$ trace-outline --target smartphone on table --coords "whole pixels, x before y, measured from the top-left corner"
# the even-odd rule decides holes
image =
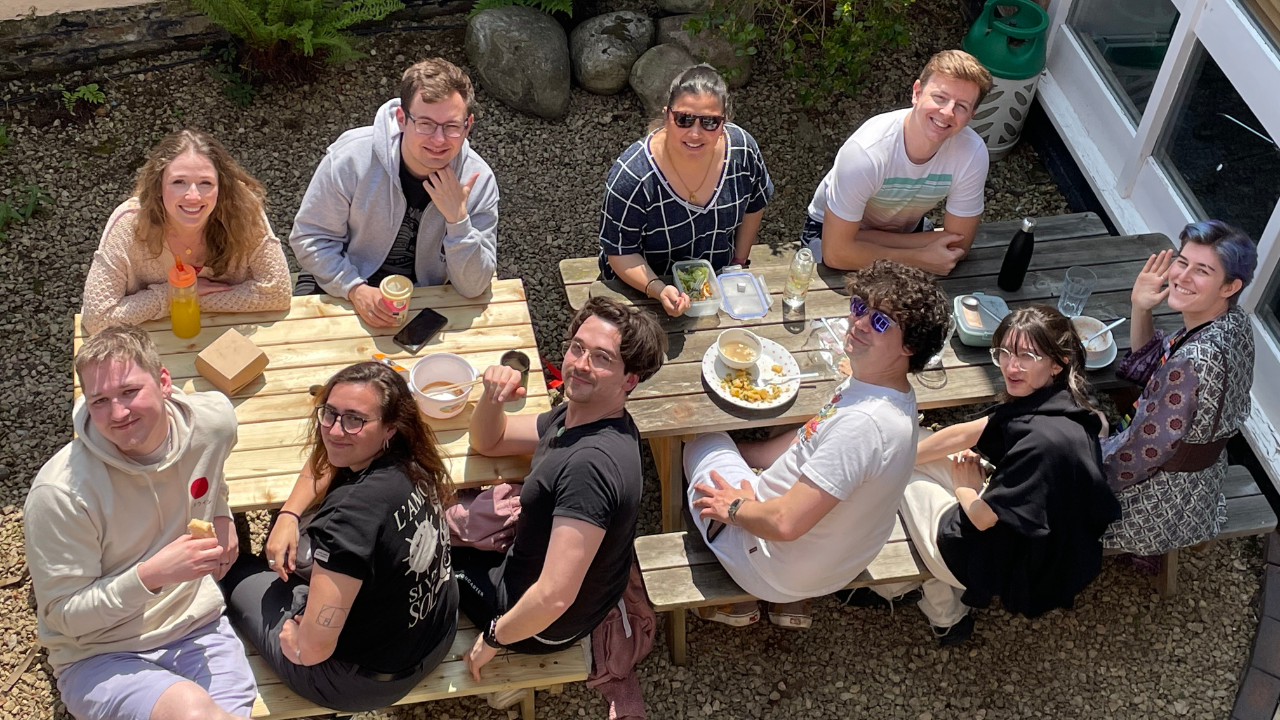
[[[448,318],[429,308],[424,308],[414,317],[393,337],[393,341],[409,352],[415,354],[448,324]]]

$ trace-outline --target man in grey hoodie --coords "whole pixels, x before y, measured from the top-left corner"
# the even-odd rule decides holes
[[[463,296],[476,297],[488,289],[496,267],[496,232],[499,192],[491,169],[470,147],[467,137],[474,123],[472,84],[460,68],[438,57],[416,63],[405,71],[400,86],[400,97],[389,100],[379,109],[372,125],[347,131],[328,149],[314,175],[295,219],[289,242],[303,271],[295,286],[294,295],[326,293],[351,300],[358,314],[372,327],[392,327],[397,323],[377,286],[388,275],[405,275],[417,286],[442,285],[449,281]]]
[[[149,336],[136,326],[112,326],[85,341],[75,360],[82,391],[72,414],[76,437],[44,464],[33,483],[24,507],[26,551],[37,603],[37,632],[55,674],[63,703],[78,720],[214,720],[249,715],[256,697],[254,678],[243,647],[223,613],[226,604],[215,581],[226,573],[239,552],[222,467],[236,441],[236,420],[230,401],[218,392],[184,393],[173,386]],[[190,519],[212,524],[215,537],[194,537],[188,529]]]

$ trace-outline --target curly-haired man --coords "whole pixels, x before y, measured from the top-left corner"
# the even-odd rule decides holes
[[[950,325],[946,296],[925,272],[893,261],[880,260],[847,276],[852,305],[844,348],[853,372],[821,411],[797,431],[764,441],[737,445],[724,433],[701,434],[686,446],[684,463],[694,521],[729,574],[747,592],[771,604],[769,621],[784,627],[806,628],[812,625],[806,599],[842,589],[866,568],[889,538],[904,490],[913,470],[917,439],[916,399],[907,373],[919,371],[942,346]],[[751,624],[760,618],[755,602],[707,609],[699,613],[706,619],[739,626]],[[758,477],[750,468],[766,468]]]

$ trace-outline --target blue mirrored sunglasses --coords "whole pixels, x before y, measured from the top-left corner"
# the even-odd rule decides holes
[[[856,318],[861,318],[865,316],[870,312],[871,317],[870,320],[872,328],[878,333],[883,333],[887,331],[889,327],[898,324],[885,313],[879,310],[870,309],[863,299],[857,296],[852,296],[850,304],[850,312]]]

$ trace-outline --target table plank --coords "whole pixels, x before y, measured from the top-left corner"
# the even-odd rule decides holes
[[[224,474],[228,481],[293,474],[296,475],[306,458],[308,448],[304,446],[285,447],[232,452],[224,465]],[[529,456],[486,457],[479,455],[465,455],[460,457],[445,458],[455,485],[491,484],[495,482],[515,481],[523,478],[529,471]]]
[[[309,394],[299,394],[233,399],[236,415],[242,432],[246,431],[245,425],[287,419],[309,418],[314,408],[313,400]],[[474,403],[470,403],[459,415],[446,419],[424,418],[435,432],[451,430],[464,430],[468,428]],[[527,397],[522,403],[507,404],[507,411],[512,414],[540,413],[550,409],[550,401],[546,395]]]

